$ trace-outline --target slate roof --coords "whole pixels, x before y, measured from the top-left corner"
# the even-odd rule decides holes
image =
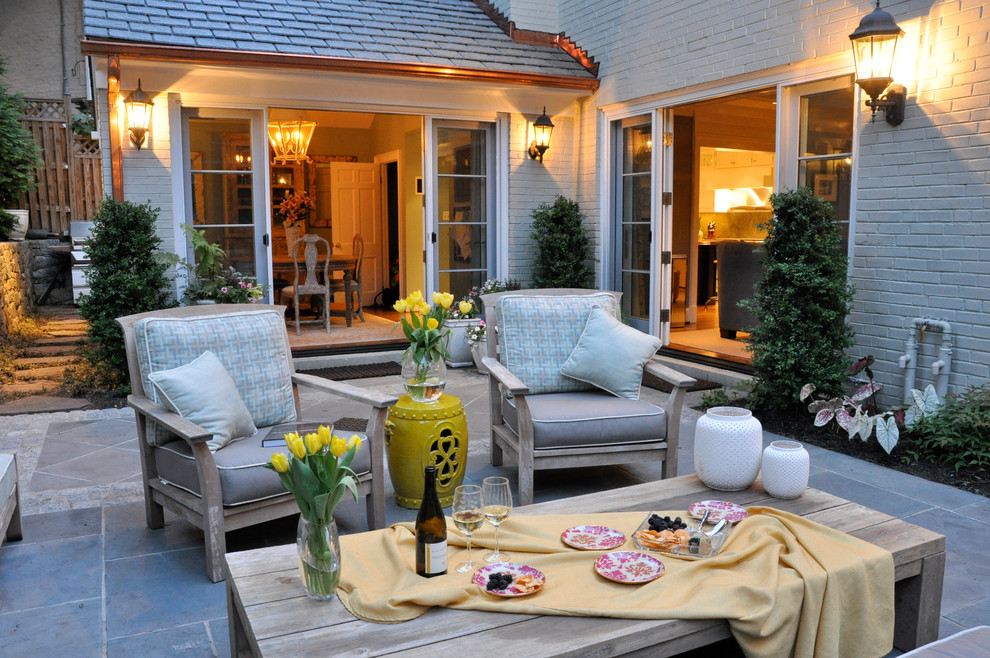
[[[590,78],[594,77],[560,48],[515,43],[470,0],[83,0],[84,36],[88,38],[206,49],[227,49],[289,55],[294,54],[324,56],[405,63]]]

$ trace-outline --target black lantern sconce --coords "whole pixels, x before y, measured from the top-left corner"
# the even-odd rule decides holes
[[[124,101],[127,114],[128,126],[131,142],[140,150],[145,141],[149,127],[153,107],[153,103],[150,98],[141,88],[141,83],[139,79],[137,88],[130,93]]]
[[[852,43],[856,74],[856,82],[870,97],[866,104],[872,111],[871,123],[875,118],[877,110],[883,110],[886,122],[895,126],[903,122],[906,93],[906,88],[899,84],[893,84],[892,69],[897,44],[904,34],[903,30],[897,25],[890,14],[880,9],[878,0],[876,8],[862,19],[858,27],[849,37]]]
[[[546,108],[544,107],[543,114],[533,123],[534,139],[528,150],[529,155],[533,160],[538,160],[542,163],[544,154],[549,148],[550,140],[554,125],[546,113]]]

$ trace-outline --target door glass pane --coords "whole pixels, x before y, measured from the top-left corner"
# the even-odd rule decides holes
[[[490,187],[488,179],[488,128],[459,128],[439,125],[436,130],[437,140],[437,197],[436,201],[438,222],[437,248],[438,283],[441,290],[453,293],[456,299],[465,296],[471,288],[484,282],[488,277],[489,255],[489,228],[488,224]]]
[[[812,188],[814,194],[831,203],[835,212],[836,219],[841,222],[849,222],[849,207],[851,179],[851,157],[840,157],[842,158],[799,161],[799,186],[808,186]]]
[[[853,88],[851,86],[843,89],[804,96],[801,99],[801,124],[799,157],[822,155],[830,155],[840,153],[848,153],[852,151],[852,131],[853,113],[855,105]]]
[[[226,266],[231,266],[246,275],[256,276],[254,213],[254,180],[251,154],[250,119],[205,119],[190,117],[187,126],[189,131],[192,223],[207,230],[206,238],[220,245],[227,253]]]
[[[623,159],[623,172],[628,173],[634,173],[649,172],[651,167],[652,150],[651,129],[649,125],[626,128],[624,132]]]
[[[652,189],[651,163],[652,159],[651,124],[647,122],[638,125],[622,127],[617,145],[619,151],[615,156],[617,173],[619,177],[617,190],[616,261],[618,270],[616,280],[622,293],[622,305],[625,317],[630,324],[642,330],[647,330],[650,316],[650,288],[652,209],[651,199]]]

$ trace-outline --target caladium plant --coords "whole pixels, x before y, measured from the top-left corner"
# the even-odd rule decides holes
[[[902,420],[909,429],[922,417],[927,417],[936,413],[941,404],[933,386],[929,385],[924,391],[912,390],[913,402],[905,411],[903,407],[878,413],[875,394],[882,389],[881,385],[873,381],[873,374],[870,368],[874,360],[872,355],[856,361],[850,368],[848,374],[853,375],[863,372],[870,378],[850,395],[830,398],[820,397],[809,404],[808,411],[815,414],[814,426],[822,427],[833,421],[846,431],[850,439],[857,437],[866,442],[875,432],[879,444],[889,455],[899,440],[898,420]],[[805,401],[814,394],[816,387],[812,384],[807,384],[800,390],[800,400]],[[869,399],[872,403],[864,407],[863,402]]]

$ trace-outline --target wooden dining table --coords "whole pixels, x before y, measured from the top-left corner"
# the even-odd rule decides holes
[[[346,294],[345,307],[343,311],[330,310],[331,315],[343,316],[348,327],[352,326],[353,309],[351,289],[352,281],[352,274],[357,264],[355,255],[343,253],[331,253],[328,260],[324,254],[319,256],[316,268],[317,272],[322,272],[324,263],[328,261],[328,273],[331,277],[335,272],[342,271]],[[274,255],[273,260],[273,273],[276,277],[280,275],[291,284],[295,279],[296,266],[290,255]],[[298,265],[301,280],[305,276],[306,272],[305,263],[300,261]]]
[[[363,655],[456,656],[482,652],[486,655],[637,655],[666,656],[709,645],[732,637],[726,619],[638,619],[498,613],[435,607],[416,619],[396,624],[375,624],[355,618],[337,599],[320,603],[306,597],[298,570],[295,544],[227,554],[227,598],[232,656]],[[905,651],[937,639],[945,558],[945,536],[811,487],[797,500],[771,499],[758,482],[740,492],[718,492],[718,497],[744,506],[766,505],[797,514],[879,546],[893,554],[895,589],[894,646]],[[517,508],[512,515],[642,511],[654,509],[682,509],[713,494],[694,474]]]

